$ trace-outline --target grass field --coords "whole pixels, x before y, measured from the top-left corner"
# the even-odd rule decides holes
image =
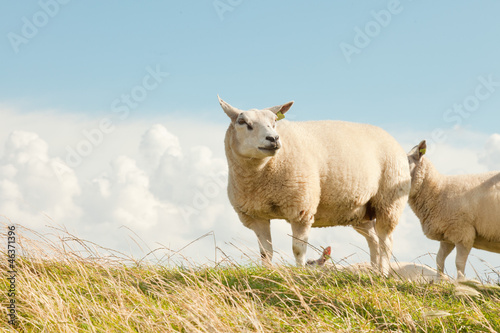
[[[500,288],[496,286],[473,285],[466,288],[449,283],[419,284],[384,278],[374,275],[280,266],[270,268],[255,266],[244,267],[229,264],[224,267],[168,267],[143,263],[118,256],[100,255],[86,243],[79,252],[69,248],[65,239],[58,244],[37,240],[23,239],[18,243],[19,253],[16,262],[15,300],[18,321],[14,327],[8,323],[7,306],[2,306],[2,319],[0,326],[1,331],[38,332],[363,332],[387,331],[392,332],[500,332]],[[0,301],[4,305],[9,303],[9,282],[2,277],[0,284]],[[10,271],[5,253],[0,264],[1,272]]]

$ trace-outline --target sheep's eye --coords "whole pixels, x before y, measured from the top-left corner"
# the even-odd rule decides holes
[[[238,122],[239,125],[245,125],[245,124],[247,125],[247,129],[249,130],[253,130],[253,127],[249,124],[243,119],[239,119]]]

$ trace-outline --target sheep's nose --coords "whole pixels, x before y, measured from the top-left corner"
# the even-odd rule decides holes
[[[267,135],[266,139],[271,142],[277,142],[279,139],[279,135],[274,136],[276,137],[268,136]]]

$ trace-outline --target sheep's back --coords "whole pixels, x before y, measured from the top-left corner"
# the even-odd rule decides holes
[[[417,215],[421,219],[423,230],[427,237],[437,240],[446,240],[456,243],[465,239],[470,240],[476,238],[477,242],[473,247],[497,252],[498,250],[488,249],[494,247],[500,249],[498,245],[489,243],[500,243],[500,173],[492,172],[477,174],[447,176],[439,174],[427,159],[427,171],[424,182],[419,187],[418,205],[416,202],[417,198],[413,194],[409,201]]]
[[[445,195],[449,198],[457,197],[452,208],[463,212],[462,215],[468,215],[472,221],[470,221],[475,227],[477,235],[487,240],[492,241],[500,242],[500,173],[496,172],[489,172],[481,174],[456,176],[447,177],[448,187],[448,193]]]

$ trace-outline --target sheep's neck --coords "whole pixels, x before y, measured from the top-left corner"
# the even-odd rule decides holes
[[[255,177],[257,174],[270,167],[273,163],[274,158],[269,157],[264,159],[247,158],[239,155],[234,151],[231,148],[230,151],[226,153],[228,161],[230,167],[229,169],[236,173],[239,176],[244,178],[251,177]]]
[[[226,144],[225,146],[229,169],[229,180],[228,189],[234,200],[233,205],[243,206],[253,200],[252,198],[261,196],[264,189],[263,185],[275,178],[276,167],[275,164],[279,162],[279,157],[281,154],[263,159],[251,159],[242,156],[232,149],[231,141],[231,137],[226,137]]]
[[[442,177],[443,177],[435,168],[430,161],[425,158],[421,162],[421,164],[415,174],[415,176],[410,194],[410,202],[413,209],[421,221],[421,223],[424,223],[430,219],[434,210],[437,201],[430,198],[437,198],[440,192]]]

